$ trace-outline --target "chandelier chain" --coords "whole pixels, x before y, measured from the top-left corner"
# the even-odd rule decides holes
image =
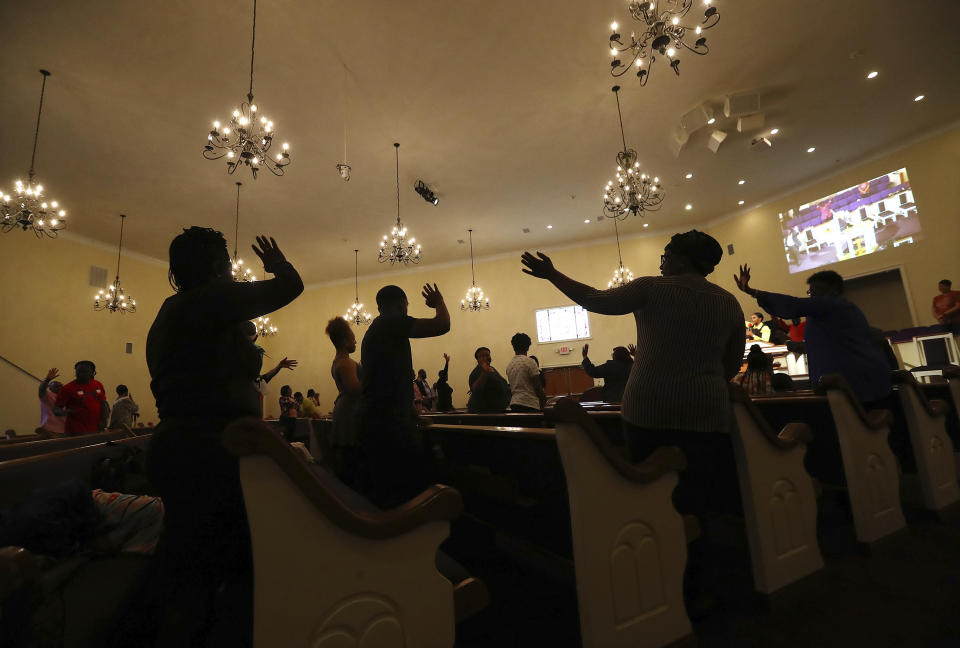
[[[472,283],[475,287],[476,283],[475,281],[474,260],[472,242],[472,229],[468,229],[470,245],[471,267]]]
[[[359,300],[358,279],[358,249],[355,249],[355,299],[358,303]]]
[[[50,74],[48,70],[41,69],[42,81],[41,93],[36,124],[34,141],[29,172],[29,180],[32,182],[34,178],[35,161],[38,145],[39,130],[40,126],[43,105],[45,90],[46,79]]]
[[[399,161],[398,154],[400,144],[397,142],[394,143],[395,148],[396,160],[396,186],[397,208],[397,219],[398,227],[400,224],[400,200],[399,177]]]
[[[620,244],[618,226],[617,221],[618,219],[614,219],[616,241],[618,250],[618,258],[619,264],[622,268],[622,260],[621,245]]]
[[[620,104],[619,99],[619,86],[614,86],[613,88],[616,98],[621,135],[622,142],[624,152],[628,149],[625,141],[625,137]]]
[[[255,46],[256,22],[256,16],[257,0],[253,0],[253,20],[252,29],[251,52],[250,77],[250,83],[248,95],[248,99],[251,103],[253,100],[253,92],[254,70]]]
[[[118,248],[117,274],[119,280],[120,270],[120,265],[122,246],[124,223],[126,216],[127,215],[121,214],[121,223],[120,236]]]
[[[242,182],[236,182],[237,189],[236,200],[235,232],[235,236],[234,259],[238,258],[238,247],[239,215],[240,189]]]

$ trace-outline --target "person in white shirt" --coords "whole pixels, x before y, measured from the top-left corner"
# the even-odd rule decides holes
[[[546,401],[546,396],[540,381],[540,369],[536,362],[527,355],[532,340],[526,333],[517,333],[510,339],[515,355],[507,366],[506,372],[511,391],[510,410],[514,412],[534,412],[541,411]]]

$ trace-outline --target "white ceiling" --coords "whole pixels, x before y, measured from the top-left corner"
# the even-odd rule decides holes
[[[207,161],[200,155],[212,120],[224,120],[247,94],[251,4],[241,0],[170,0],[163,2],[30,0],[0,2],[5,54],[0,60],[1,184],[8,193],[28,169],[42,66],[50,69],[37,169],[50,197],[60,200],[70,212],[70,231],[112,244],[117,239],[117,213],[128,213],[125,248],[162,259],[178,228],[194,224],[222,228],[232,243],[235,180],[244,181],[240,240],[251,242],[255,231],[273,234],[310,283],[352,276],[353,247],[361,248],[361,274],[383,270],[376,261],[376,245],[395,217],[393,141],[400,141],[401,216],[424,247],[424,265],[466,257],[466,228],[473,227],[477,254],[487,255],[525,247],[543,248],[611,235],[611,222],[595,222],[620,143],[606,41],[612,19],[629,33],[625,0],[412,0],[405,2],[259,0],[255,94],[262,113],[274,120],[281,140],[290,141],[293,161],[282,179],[263,172],[255,183],[244,170],[230,177],[222,161]],[[707,34],[712,51],[707,57],[683,56],[680,78],[658,63],[645,89],[630,74],[621,79],[627,144],[638,150],[644,167],[664,179],[667,195],[663,210],[647,218],[653,228],[686,227],[754,204],[871,153],[956,119],[960,100],[960,3],[953,0],[715,0],[722,21]],[[724,119],[718,109],[725,93],[759,89],[769,128],[780,127],[773,149],[761,154],[747,149],[753,133],[736,133],[735,119]],[[704,101],[714,101],[728,138],[716,155],[705,148],[707,130],[697,131],[677,160],[669,151],[667,135],[683,113]],[[351,182],[342,182],[334,166],[342,160],[345,105]],[[411,188],[421,178],[440,195],[439,207],[425,203]],[[623,227],[627,235],[641,231],[641,222],[634,218]]]

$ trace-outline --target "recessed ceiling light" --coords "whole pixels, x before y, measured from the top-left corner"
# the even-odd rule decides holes
[[[547,229],[552,229],[553,227],[551,223],[550,225],[546,225]]]
[[[742,205],[746,202],[744,200],[740,200],[738,203],[738,205]]]
[[[770,130],[770,135],[775,135],[779,133],[780,131],[780,129],[778,128],[774,128]]]
[[[645,228],[649,226],[649,224],[648,223],[644,223],[643,226]]]
[[[584,223],[589,224],[591,221],[588,219],[586,219],[585,218]]]
[[[711,125],[715,123],[716,119],[712,117],[707,121],[707,124]]]
[[[686,204],[685,206],[685,210],[692,210],[692,204]]]
[[[816,150],[815,147],[810,147],[807,149],[807,153],[811,153],[815,151]]]
[[[869,79],[873,79],[877,77],[879,73],[876,71],[872,71],[867,74],[866,78]]]
[[[691,179],[693,176],[693,174],[691,173],[687,173],[685,176],[686,179]]]
[[[915,103],[916,102],[918,102],[924,99],[925,96],[922,94],[919,95],[914,98]]]
[[[738,185],[742,185],[746,183],[745,179],[741,179],[738,181]]]

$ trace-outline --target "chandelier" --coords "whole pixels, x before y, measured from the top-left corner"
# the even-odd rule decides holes
[[[226,156],[228,173],[233,174],[241,164],[249,167],[255,181],[259,169],[266,168],[275,175],[280,176],[284,174],[284,167],[290,163],[289,144],[283,143],[281,152],[272,157],[269,152],[276,135],[272,121],[258,113],[258,106],[254,103],[253,84],[256,20],[256,4],[257,0],[253,0],[253,32],[251,48],[250,84],[246,102],[242,102],[239,108],[234,110],[228,125],[222,127],[219,121],[213,121],[213,128],[208,135],[208,142],[204,147],[203,155],[206,159],[215,160]]]
[[[260,316],[256,318],[254,321],[257,331],[259,337],[268,337],[277,334],[278,328],[274,325],[270,324],[269,317]]]
[[[640,172],[637,151],[628,149],[625,140],[619,98],[620,86],[613,86],[612,90],[616,97],[623,150],[616,155],[617,168],[616,183],[610,179],[604,189],[604,200],[603,211],[608,218],[625,219],[631,215],[642,216],[644,212],[659,210],[664,197],[664,193],[659,183],[659,179]]]
[[[244,266],[244,261],[238,257],[238,241],[240,189],[242,182],[236,182],[237,189],[236,208],[235,233],[235,247],[233,257],[231,261],[231,274],[234,281],[241,281],[252,282],[256,280],[253,272],[249,266]]]
[[[629,0],[628,10],[632,18],[641,24],[642,32],[638,38],[636,33],[631,33],[629,43],[625,44],[621,39],[616,21],[611,25],[612,33],[609,40],[610,52],[613,57],[611,64],[611,74],[618,78],[634,67],[641,86],[646,86],[657,53],[668,58],[671,69],[679,76],[679,65],[678,50],[685,49],[698,55],[705,55],[710,52],[702,32],[715,26],[719,21],[719,13],[716,7],[711,6],[711,0],[703,0],[706,7],[702,23],[693,27],[681,24],[693,6],[693,0]],[[663,11],[657,12],[658,3],[663,7]],[[626,53],[622,60],[619,56]]]
[[[617,268],[614,272],[613,278],[608,284],[608,288],[616,288],[633,281],[634,277],[633,273],[623,265],[621,249],[617,222],[616,218],[614,221],[619,263]]]
[[[465,299],[461,300],[461,310],[466,311],[477,312],[483,309],[490,309],[489,298],[485,297],[481,288],[476,285],[475,279],[474,260],[472,242],[472,229],[469,230],[471,265],[472,284],[466,293]]]
[[[28,180],[25,185],[20,179],[15,182],[15,197],[0,191],[0,231],[6,233],[18,227],[24,231],[32,230],[39,239],[44,235],[55,239],[59,230],[65,227],[66,211],[60,207],[57,201],[46,201],[43,197],[43,186],[35,181],[35,162],[46,80],[51,73],[41,68],[42,82],[37,120]]]
[[[372,319],[371,315],[364,310],[363,304],[359,302],[358,281],[358,249],[355,249],[355,301],[350,306],[344,316],[345,320],[352,323],[357,326],[361,326],[369,323]]]
[[[121,214],[121,218],[120,239],[118,247],[117,273],[114,283],[109,286],[106,290],[101,289],[95,297],[94,306],[95,311],[105,310],[110,312],[131,313],[136,312],[136,303],[134,299],[127,299],[121,287],[120,278],[120,262],[122,247],[122,240],[124,223],[126,216]]]
[[[396,184],[397,206],[397,221],[389,236],[385,234],[380,244],[378,259],[380,263],[389,261],[391,265],[398,263],[405,265],[411,263],[418,264],[421,260],[421,247],[412,236],[407,240],[407,228],[401,223],[400,216],[399,164],[398,157],[399,143],[394,143],[396,156]]]

